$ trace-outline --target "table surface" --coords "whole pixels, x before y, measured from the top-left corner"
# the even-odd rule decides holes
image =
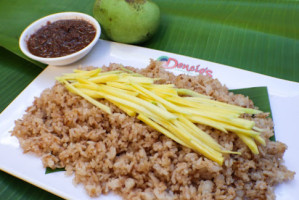
[[[231,0],[224,3],[212,0],[208,1],[193,1],[155,0],[161,10],[161,23],[157,32],[150,41],[138,45],[146,47],[189,56],[227,65],[283,79],[299,82],[299,19],[299,4],[295,1],[237,1]],[[64,11],[79,11],[92,15],[94,1],[68,0],[63,1],[55,0],[48,3],[35,0],[13,0],[2,0],[0,4],[0,109],[1,112],[46,66],[26,60],[18,48],[18,38],[23,29],[33,21],[41,17],[52,13]],[[56,196],[40,189],[1,171],[0,172],[0,199],[61,199]]]

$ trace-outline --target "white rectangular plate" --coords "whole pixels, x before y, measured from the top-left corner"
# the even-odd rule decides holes
[[[299,83],[287,81],[231,67],[202,60],[170,53],[100,40],[90,54],[83,59],[76,63],[68,66],[48,66],[17,98],[0,114],[0,169],[17,177],[64,198],[71,199],[90,199],[83,189],[82,185],[74,186],[72,183],[72,177],[66,177],[63,172],[59,172],[45,175],[45,170],[42,165],[40,158],[29,154],[23,154],[17,139],[11,136],[9,132],[13,129],[15,120],[21,118],[25,112],[26,108],[32,104],[34,97],[38,97],[43,90],[53,86],[55,82],[55,77],[72,70],[80,65],[85,66],[96,66],[109,65],[109,63],[120,63],[124,65],[139,68],[145,67],[149,64],[150,58],[157,59],[168,60],[167,68],[175,74],[185,73],[193,75],[200,73],[210,75],[218,79],[230,89],[242,88],[260,86],[267,86],[269,94],[271,107],[275,125],[276,139],[287,144],[288,148],[284,156],[286,166],[293,171],[299,172],[299,160],[297,157],[299,150],[298,118],[299,108]],[[275,191],[278,200],[290,200],[298,198],[299,194],[299,179],[296,175],[294,180],[286,183],[280,184]],[[98,198],[102,200],[107,199],[121,199],[112,194],[107,196],[102,196]]]

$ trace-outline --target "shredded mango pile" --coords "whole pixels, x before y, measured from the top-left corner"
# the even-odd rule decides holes
[[[265,146],[265,141],[260,135],[261,129],[256,127],[254,122],[239,117],[244,113],[253,114],[257,114],[262,112],[258,110],[236,106],[213,100],[206,96],[187,89],[176,88],[173,84],[155,84],[156,79],[143,76],[125,69],[114,71],[102,72],[99,68],[92,71],[76,70],[72,73],[66,74],[56,78],[59,82],[63,83],[70,92],[77,94],[104,111],[111,114],[111,108],[99,102],[98,99],[106,99],[118,107],[130,116],[135,116],[144,123],[180,144],[190,148],[221,165],[223,164],[223,153],[231,153],[240,154],[237,152],[227,151],[208,134],[201,130],[196,124],[203,124],[214,128],[220,130],[225,133],[232,132],[238,135],[243,142],[247,145],[254,154],[259,153],[255,140]]]

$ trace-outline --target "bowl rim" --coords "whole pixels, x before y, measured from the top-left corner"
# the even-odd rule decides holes
[[[36,20],[29,24],[22,32],[19,38],[19,47],[23,53],[31,59],[46,63],[49,62],[57,62],[72,58],[77,56],[84,52],[95,45],[99,38],[101,34],[101,28],[98,21],[93,17],[85,13],[77,12],[57,12],[59,13],[55,13],[48,15],[47,15]],[[30,37],[33,34],[39,29],[44,26],[45,26],[48,21],[53,22],[64,19],[64,18],[69,19],[81,19],[87,21],[93,25],[96,31],[96,34],[93,40],[86,46],[82,49],[76,52],[63,56],[50,58],[37,56],[31,53],[28,49],[27,45],[27,41]],[[29,32],[33,29],[36,29],[31,33]]]

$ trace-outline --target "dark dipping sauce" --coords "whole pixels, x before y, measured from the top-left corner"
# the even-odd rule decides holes
[[[32,35],[30,37],[27,43],[28,48],[31,53],[37,56],[49,58],[59,57],[68,55],[79,51],[88,45],[94,38],[96,34],[96,30],[93,25],[88,22],[84,20],[60,20],[53,22],[49,22]]]

